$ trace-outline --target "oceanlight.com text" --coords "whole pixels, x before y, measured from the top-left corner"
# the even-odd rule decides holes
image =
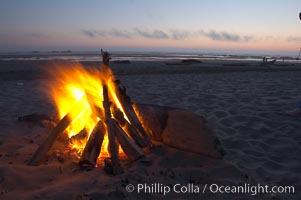
[[[148,184],[150,183],[138,183],[137,185],[129,184],[125,188],[127,192],[136,192],[139,194],[143,193],[148,194],[159,194],[166,195],[170,193],[187,194],[202,194],[209,193],[218,194],[216,193],[223,194],[248,194],[252,196],[259,194],[284,194],[282,193],[290,194],[294,194],[295,190],[294,186],[273,186],[257,184],[255,185],[251,185],[247,183],[240,185],[223,185],[212,183],[213,184],[196,185],[191,183],[185,184],[176,184],[172,185],[168,184],[156,183]]]

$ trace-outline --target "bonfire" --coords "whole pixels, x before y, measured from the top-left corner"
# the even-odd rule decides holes
[[[98,158],[104,158],[105,167],[110,169],[113,174],[117,174],[122,172],[119,160],[119,154],[125,154],[130,159],[134,161],[145,156],[141,148],[151,147],[152,143],[150,137],[143,127],[134,109],[130,100],[120,82],[114,78],[113,72],[109,67],[110,53],[102,51],[103,63],[99,69],[94,69],[88,70],[81,68],[62,70],[56,72],[59,81],[58,85],[54,84],[51,91],[59,113],[60,120],[50,134],[37,150],[28,164],[31,165],[40,165],[43,160],[45,155],[52,146],[60,134],[66,132],[70,140],[70,146],[78,152],[79,158],[79,165],[82,167],[92,167],[96,166]]]

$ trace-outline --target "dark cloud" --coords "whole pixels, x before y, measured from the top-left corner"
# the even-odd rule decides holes
[[[93,30],[82,30],[83,34],[91,38],[94,38],[98,36],[103,37],[111,37],[124,38],[141,37],[151,39],[162,39],[183,40],[188,39],[194,37],[196,37],[200,35],[207,37],[213,40],[221,41],[242,42],[247,42],[253,40],[253,36],[240,35],[232,33],[226,32],[218,32],[214,30],[209,31],[209,32],[201,30],[202,31],[196,32],[191,32],[180,30],[174,30],[166,31],[157,29],[153,30],[145,30],[137,28],[135,28],[128,31],[126,30],[115,29],[99,31]]]
[[[301,42],[301,37],[293,36],[289,36],[287,39],[288,42]]]
[[[110,29],[112,30],[104,31],[88,30],[82,30],[82,33],[86,36],[90,37],[91,38],[95,38],[99,36],[102,37],[116,37],[131,38],[131,33],[130,33],[126,31],[115,29]]]
[[[168,34],[161,30],[145,31],[141,30],[137,28],[135,28],[134,31],[136,34],[142,37],[153,39],[167,39],[169,38]]]
[[[115,29],[107,30],[103,31],[89,30],[83,30],[82,33],[86,36],[93,38],[98,37],[96,36],[106,37],[110,37],[127,38],[131,38],[134,36],[138,36],[146,38],[155,39],[167,39],[169,38],[168,34],[161,30],[157,30],[147,31],[136,28],[130,31]]]
[[[97,32],[92,30],[93,31],[89,30],[82,30],[82,33],[86,36],[91,37],[89,38],[94,38],[99,34]]]
[[[237,34],[221,31],[223,32],[218,32],[214,30],[212,30],[208,32],[204,31],[200,31],[200,34],[213,40],[223,41],[238,42],[247,42],[253,39],[253,37],[251,36],[242,36]]]
[[[132,37],[132,34],[130,32],[122,30],[115,29],[111,29],[113,30],[110,30],[108,34],[115,37],[130,38]]]
[[[184,40],[189,38],[192,37],[193,33],[187,32],[189,31],[172,30],[171,33],[171,38],[175,40]]]

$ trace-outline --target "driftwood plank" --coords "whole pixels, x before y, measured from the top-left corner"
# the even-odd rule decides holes
[[[105,122],[107,129],[108,137],[109,141],[109,145],[108,149],[111,157],[111,161],[113,170],[113,174],[120,174],[122,171],[119,161],[118,152],[118,150],[115,137],[113,123],[111,116],[110,105],[108,94],[108,90],[107,85],[103,85],[103,99],[104,97],[103,105],[105,112]]]
[[[149,136],[144,129],[137,116],[133,108],[129,97],[126,95],[125,90],[120,88],[117,84],[119,82],[114,82],[114,90],[118,99],[119,100],[126,115],[130,122],[139,132],[143,137],[148,146],[152,146],[152,144],[151,140]]]
[[[126,94],[125,89],[120,87],[121,85],[119,80],[115,80],[112,84],[113,89],[118,99],[121,104],[124,111],[131,124],[135,127],[144,138],[147,145],[151,147],[152,145],[151,139],[144,129],[137,116],[133,109],[130,99]],[[111,58],[110,54],[106,51],[101,50],[102,58],[103,59],[103,63],[101,66],[101,71],[105,74],[111,74],[106,72],[111,71],[109,67],[109,62]]]
[[[37,166],[41,164],[42,163],[45,156],[54,143],[58,136],[68,127],[71,122],[71,119],[68,113],[62,119],[52,131],[50,134],[46,139],[39,147],[34,154],[31,159],[28,163],[28,165],[35,166]]]
[[[105,133],[105,127],[102,121],[99,121],[93,130],[87,142],[80,159],[79,163],[80,167],[84,168],[91,167],[95,167],[97,160],[98,157],[101,151],[101,148],[103,141]]]
[[[140,148],[131,140],[123,130],[119,127],[118,123],[114,120],[113,119],[114,132],[121,146],[121,147],[125,153],[130,159],[134,161],[144,156],[144,154]]]
[[[144,139],[144,138],[140,136],[140,135],[134,126],[133,126],[124,118],[123,114],[118,108],[114,108],[113,111],[113,113],[114,117],[122,129],[132,137],[136,143],[138,145],[143,148],[147,146],[147,144]]]
[[[86,97],[87,97],[87,101],[92,111],[95,115],[101,119],[105,118],[104,117],[104,113],[102,109],[94,103],[94,99],[96,98],[98,97],[96,97],[92,94],[87,91],[85,91]]]

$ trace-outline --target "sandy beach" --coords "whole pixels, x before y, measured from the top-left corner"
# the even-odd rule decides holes
[[[300,191],[301,185],[301,116],[287,114],[287,112],[296,108],[301,98],[301,64],[279,64],[263,66],[251,61],[244,63],[218,60],[186,65],[167,65],[163,62],[152,62],[134,61],[129,64],[113,63],[111,66],[116,76],[127,89],[128,94],[134,102],[167,106],[185,109],[205,117],[210,127],[221,142],[226,154],[223,159],[214,159],[183,151],[158,143],[146,154],[151,163],[139,162],[130,162],[126,159],[121,161],[127,166],[123,174],[115,176],[107,175],[101,166],[90,171],[81,171],[76,161],[63,154],[63,160],[58,160],[55,152],[48,161],[40,166],[27,166],[26,164],[38,146],[51,130],[33,123],[17,122],[18,117],[34,113],[53,115],[57,112],[51,99],[42,92],[45,85],[52,81],[45,71],[56,62],[42,61],[0,61],[0,199],[72,199],[76,200],[107,199],[266,199],[274,200],[301,199]],[[177,184],[184,186],[193,185],[203,188],[213,184],[224,186],[256,185],[281,186],[294,186],[294,194],[285,193],[253,194],[228,194],[208,191],[197,193],[181,193],[171,192],[165,195],[152,193],[125,191],[129,183],[135,187],[139,184],[160,184],[171,187]],[[100,62],[83,62],[84,67],[97,66]]]

